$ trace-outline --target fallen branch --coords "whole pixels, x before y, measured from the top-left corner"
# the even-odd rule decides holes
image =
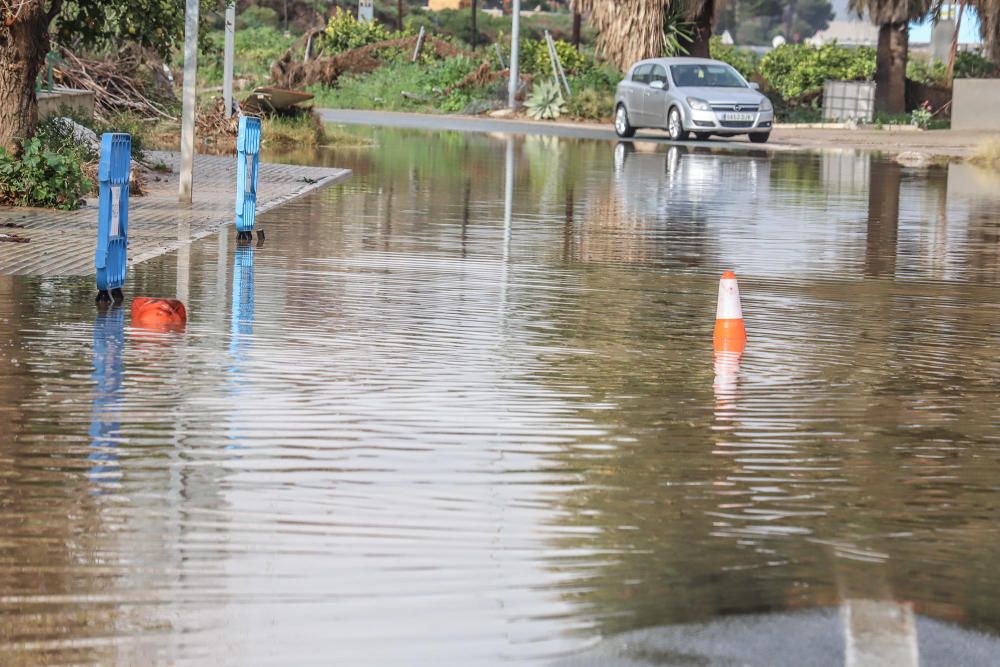
[[[142,119],[161,119],[176,120],[168,109],[174,95],[168,83],[152,87],[147,79],[152,76],[155,84],[157,76],[162,76],[162,63],[158,69],[155,61],[150,61],[138,48],[127,48],[111,58],[100,60],[81,57],[64,47],[59,49],[63,62],[54,69],[54,77],[60,84],[68,87],[92,91],[95,96],[95,116],[103,121],[121,112],[129,112]],[[145,78],[142,71],[147,67],[149,73]],[[150,94],[153,89],[159,94]]]

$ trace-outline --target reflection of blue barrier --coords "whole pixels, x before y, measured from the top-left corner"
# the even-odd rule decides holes
[[[105,133],[102,137],[98,174],[99,184],[99,208],[98,235],[95,259],[98,293],[97,302],[121,301],[126,271],[128,236],[129,185],[131,158],[131,138],[129,134],[119,133]]]
[[[231,330],[232,334],[231,351],[235,355],[239,350],[239,340],[241,336],[252,335],[254,320],[254,247],[250,244],[242,244],[237,247],[234,261],[233,276],[232,315]]]
[[[261,119],[254,117],[240,116],[237,143],[237,187],[235,208],[236,212],[236,226],[239,239],[249,238],[254,228],[256,208],[259,156],[261,137]]]
[[[93,379],[95,384],[92,414],[89,432],[92,450],[88,457],[91,465],[86,476],[96,485],[105,485],[116,481],[121,474],[116,448],[121,438],[118,412],[122,396],[123,369],[122,358],[124,343],[124,310],[119,307],[113,307],[107,312],[99,313],[94,323],[93,338]]]
[[[245,389],[243,369],[251,343],[254,326],[254,247],[249,243],[241,243],[236,250],[233,269],[230,350],[231,364],[229,371],[231,381],[230,398],[234,406],[243,406],[247,404],[242,395]],[[234,416],[227,438],[234,442],[226,448],[239,448],[244,436],[240,420]]]

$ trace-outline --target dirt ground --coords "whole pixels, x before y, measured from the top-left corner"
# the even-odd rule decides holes
[[[899,131],[868,129],[829,129],[807,128],[784,128],[778,125],[771,136],[770,145],[794,148],[829,148],[833,147],[878,150],[888,153],[916,152],[925,153],[930,156],[965,157],[972,153],[978,145],[990,139],[1000,140],[1000,132],[961,130]]]

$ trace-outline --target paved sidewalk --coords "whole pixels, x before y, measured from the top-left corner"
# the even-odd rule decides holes
[[[171,173],[144,172],[146,196],[130,198],[129,233],[129,266],[171,251],[234,223],[236,156],[195,156],[194,203],[190,206],[180,205],[177,200],[179,153],[147,151],[149,164],[161,162],[170,167]],[[93,275],[97,225],[97,199],[92,197],[80,210],[68,212],[45,209],[0,208],[0,225],[7,223],[23,225],[23,229],[0,229],[30,239],[28,243],[0,242],[0,275]],[[262,163],[259,172],[258,197],[258,214],[311,191],[350,178],[351,170]]]

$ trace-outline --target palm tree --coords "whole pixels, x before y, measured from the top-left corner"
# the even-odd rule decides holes
[[[665,46],[664,27],[667,21],[673,17],[679,17],[690,24],[691,39],[682,44],[689,55],[705,57],[709,56],[709,44],[720,0],[571,0],[574,11],[589,14],[590,20],[599,31],[598,48],[622,70],[635,61],[662,54]]]
[[[860,17],[866,15],[879,29],[876,62],[876,75],[875,110],[902,115],[906,110],[906,68],[908,57],[908,40],[909,22],[925,18],[930,11],[933,0],[850,0],[850,9]]]
[[[987,50],[995,62],[1000,62],[1000,0],[971,0],[968,4],[976,10],[979,18],[981,35]]]

